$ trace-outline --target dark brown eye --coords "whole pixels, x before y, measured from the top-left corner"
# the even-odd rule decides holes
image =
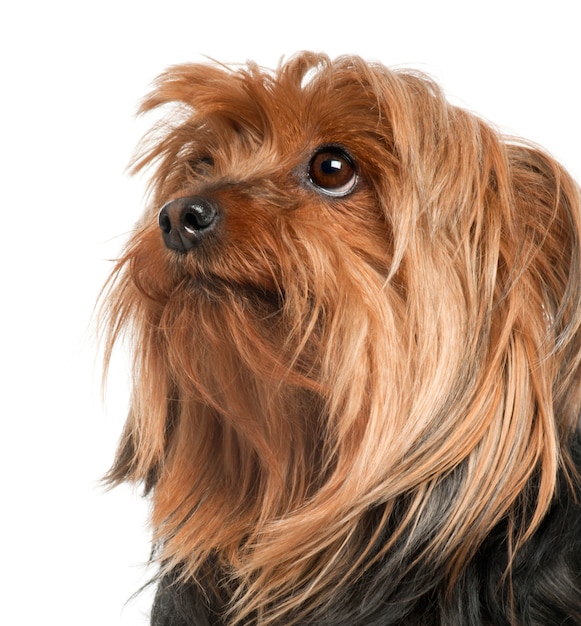
[[[214,159],[210,156],[209,155],[205,155],[205,156],[200,157],[198,161],[200,165],[208,166],[209,167],[213,167],[214,163]]]
[[[309,164],[308,176],[312,184],[320,190],[328,195],[335,196],[343,196],[351,192],[357,184],[357,175],[354,163],[349,155],[343,149],[336,147],[325,147],[316,152]]]
[[[204,155],[194,159],[190,163],[190,167],[192,171],[196,174],[201,175],[206,175],[210,173],[214,165],[214,161],[212,157],[208,155]]]

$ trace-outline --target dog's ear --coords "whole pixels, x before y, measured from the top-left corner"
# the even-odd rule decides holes
[[[425,88],[419,76],[401,77],[409,89],[404,96],[412,106],[393,106],[395,92],[383,99],[384,121],[392,134],[395,157],[393,192],[384,186],[380,197],[393,234],[393,284],[400,286],[407,314],[398,329],[400,337],[407,336],[413,414],[425,434],[403,475],[410,478],[425,459],[442,468],[451,457],[454,464],[470,466],[471,481],[458,482],[457,514],[471,521],[452,531],[459,546],[478,545],[500,520],[509,518],[516,544],[532,534],[552,503],[560,464],[573,468],[564,446],[577,428],[581,408],[580,377],[581,337],[581,205],[579,187],[555,160],[533,145],[505,138],[478,117],[450,105],[431,88]],[[484,495],[477,503],[470,491]],[[486,510],[477,511],[480,502],[486,502]],[[460,561],[471,557],[458,551]],[[390,478],[394,485],[396,468]]]
[[[499,440],[495,449],[505,448],[505,475],[511,475],[515,485],[504,486],[505,498],[519,502],[527,514],[515,524],[517,542],[526,539],[537,527],[553,500],[559,467],[564,466],[573,473],[573,464],[568,455],[568,442],[578,429],[581,409],[580,378],[581,341],[581,205],[579,187],[559,163],[536,146],[503,138],[499,151],[490,151],[490,163],[482,182],[485,186],[480,213],[464,234],[470,248],[468,268],[474,269],[481,279],[473,287],[474,310],[482,312],[482,328],[487,328],[490,349],[481,366],[483,372],[488,368],[501,382],[501,403],[496,405]]]
[[[560,437],[567,438],[577,429],[581,405],[580,379],[581,343],[581,198],[579,186],[555,160],[538,148],[521,143],[508,145],[507,149],[513,185],[514,211],[513,223],[519,226],[510,233],[506,232],[507,240],[505,246],[512,259],[506,287],[522,292],[521,316],[523,329],[536,328],[540,336],[531,338],[536,340],[537,360],[531,359],[531,367],[543,367],[539,361],[549,359],[555,363],[551,383],[544,392],[553,404]],[[533,325],[532,315],[542,319]]]

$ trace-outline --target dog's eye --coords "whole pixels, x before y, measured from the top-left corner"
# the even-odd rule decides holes
[[[309,179],[313,185],[326,194],[334,196],[343,196],[351,192],[357,184],[357,175],[355,166],[351,158],[344,150],[334,147],[325,147],[316,152],[310,162],[308,173]]]
[[[212,157],[208,155],[204,155],[193,160],[190,164],[191,168],[195,173],[200,174],[206,174],[212,169],[214,165],[214,161]]]

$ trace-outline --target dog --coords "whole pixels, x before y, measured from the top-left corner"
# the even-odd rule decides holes
[[[131,343],[133,382],[129,414],[108,481],[140,483],[151,500],[152,558],[160,569],[151,621],[154,626],[503,626],[581,625],[581,512],[579,419],[581,406],[581,209],[580,188],[563,167],[536,145],[504,136],[481,118],[449,103],[433,79],[413,71],[394,71],[354,56],[336,58],[307,52],[289,58],[272,71],[255,65],[186,64],[171,68],[159,78],[140,111],[161,113],[138,151],[131,168],[150,171],[149,202],[104,288],[102,311],[105,362],[123,337]]]

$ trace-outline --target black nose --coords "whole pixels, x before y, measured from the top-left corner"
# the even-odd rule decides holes
[[[218,215],[216,205],[204,197],[196,196],[191,196],[174,200],[164,205],[159,214],[158,220],[165,244],[170,249],[182,252],[186,252],[196,246],[207,233],[211,231],[216,222]]]

